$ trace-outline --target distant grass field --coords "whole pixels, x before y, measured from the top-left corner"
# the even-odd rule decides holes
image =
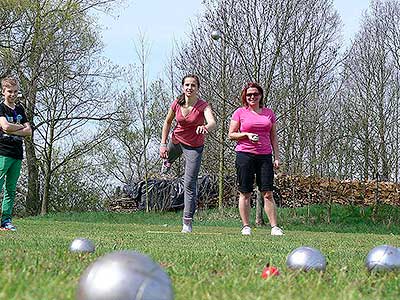
[[[0,232],[0,299],[37,300],[74,299],[78,280],[84,269],[98,257],[115,250],[135,250],[146,254],[163,266],[173,282],[175,300],[200,299],[226,300],[237,299],[398,299],[400,294],[400,273],[369,275],[364,266],[364,260],[369,250],[378,245],[387,243],[400,248],[400,212],[398,208],[383,207],[379,209],[374,222],[370,219],[371,209],[333,206],[331,224],[326,224],[326,208],[322,206],[313,206],[306,209],[280,209],[279,213],[286,235],[282,237],[270,237],[268,227],[254,228],[252,236],[241,236],[238,212],[234,209],[198,211],[193,235],[179,233],[181,212],[155,213],[62,213],[42,217],[15,219],[18,232]],[[317,248],[326,256],[328,263],[327,270],[324,274],[289,271],[285,264],[287,255],[295,248],[306,245]],[[79,255],[68,252],[68,248],[72,240],[78,237],[90,238],[96,245],[96,253]],[[279,268],[281,275],[267,280],[261,278],[262,269],[267,262]]]

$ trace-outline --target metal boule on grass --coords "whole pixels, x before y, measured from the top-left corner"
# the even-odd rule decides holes
[[[325,256],[317,249],[310,247],[304,246],[294,249],[288,256],[286,262],[288,268],[294,270],[298,270],[307,271],[314,270],[322,272],[326,271],[326,266],[327,264]]]
[[[95,251],[95,247],[94,243],[90,240],[85,238],[77,238],[72,241],[72,242],[69,249],[70,249],[71,252],[84,253],[91,253]]]
[[[147,256],[134,251],[116,251],[101,257],[94,261],[82,274],[79,280],[77,291],[77,300],[155,300],[171,300],[174,298],[172,284],[170,279],[166,272],[160,266]]]
[[[211,36],[213,40],[219,40],[221,38],[221,34],[218,30],[214,30],[213,32],[212,30]]]
[[[399,271],[400,269],[400,252],[398,248],[388,245],[380,245],[370,250],[366,257],[365,262],[366,269],[370,272],[378,272]]]

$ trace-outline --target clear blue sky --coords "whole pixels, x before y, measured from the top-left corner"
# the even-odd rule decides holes
[[[118,15],[118,17],[111,17],[103,16],[100,20],[103,27],[103,40],[105,44],[105,50],[104,55],[116,64],[125,65],[137,62],[134,45],[138,38],[139,32],[144,33],[151,47],[150,55],[148,61],[149,75],[151,77],[160,75],[170,56],[172,51],[174,42],[180,42],[185,39],[190,30],[190,23],[196,23],[196,16],[201,14],[203,7],[200,0],[127,0],[125,5],[115,10],[114,15]],[[369,0],[333,0],[334,4],[340,15],[344,24],[344,34],[345,42],[348,43],[352,39],[359,28],[359,25],[362,14],[369,6]]]

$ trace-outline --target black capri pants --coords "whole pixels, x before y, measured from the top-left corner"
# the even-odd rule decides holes
[[[273,191],[273,182],[274,176],[272,160],[272,154],[261,155],[259,154],[254,154],[246,152],[236,152],[236,162],[235,162],[237,177],[238,188],[241,193],[249,193],[253,191],[254,179],[254,175],[256,178],[256,183],[260,191],[263,192]]]

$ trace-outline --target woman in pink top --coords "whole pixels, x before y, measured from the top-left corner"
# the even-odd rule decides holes
[[[163,168],[163,173],[169,169],[171,164],[179,157],[183,154],[185,158],[184,189],[184,201],[183,224],[182,233],[188,233],[192,232],[192,222],[196,207],[197,195],[197,180],[200,168],[201,160],[204,144],[205,134],[214,129],[216,124],[211,107],[204,101],[198,98],[198,92],[200,84],[199,79],[196,75],[187,75],[182,80],[182,88],[183,92],[172,104],[169,110],[163,125],[160,149],[160,157],[164,159]],[[175,118],[177,124],[173,130],[171,138],[167,145],[167,140],[171,125]]]
[[[236,165],[239,194],[239,210],[243,225],[241,233],[244,235],[251,235],[251,229],[249,224],[250,202],[255,176],[257,185],[263,196],[264,202],[264,209],[269,219],[271,227],[271,235],[283,235],[283,231],[277,226],[277,219],[276,206],[273,197],[273,181],[274,175],[273,168],[279,168],[279,153],[276,126],[276,118],[274,113],[271,109],[263,107],[263,89],[256,83],[250,83],[245,86],[241,93],[241,98],[243,106],[235,111],[232,117],[229,130],[229,139],[237,141],[236,152]],[[274,159],[271,158],[274,153]]]

